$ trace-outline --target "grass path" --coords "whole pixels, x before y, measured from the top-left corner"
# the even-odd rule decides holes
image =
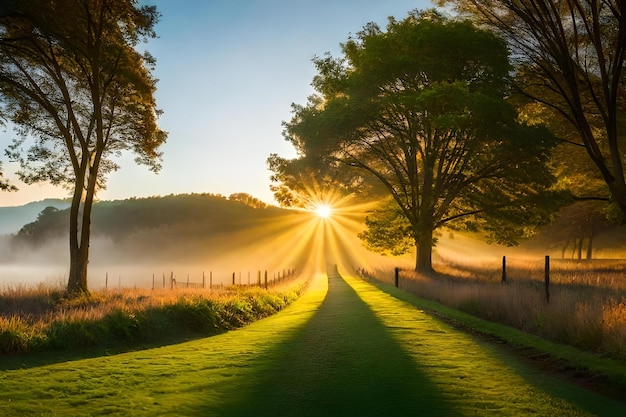
[[[536,415],[541,416],[626,415],[626,406],[532,372],[497,350],[453,329],[415,308],[358,279],[331,275],[328,280],[320,276],[308,292],[281,313],[239,330],[208,338],[160,348],[105,357],[78,360],[41,366],[25,363],[24,369],[0,371],[0,416],[34,415],[71,416],[81,415],[220,416],[351,416],[460,415],[475,416]]]

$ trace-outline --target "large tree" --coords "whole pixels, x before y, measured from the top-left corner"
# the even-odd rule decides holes
[[[285,174],[290,166],[328,167],[345,166],[376,179],[393,199],[394,204],[410,226],[409,232],[417,249],[416,269],[426,271],[432,270],[433,231],[442,226],[462,222],[468,227],[485,226],[495,240],[510,241],[512,237],[503,225],[512,220],[520,224],[533,218],[532,204],[552,182],[553,178],[546,164],[553,139],[543,127],[518,124],[515,110],[505,99],[509,92],[508,77],[510,69],[506,45],[491,33],[476,28],[467,21],[448,20],[433,11],[411,13],[402,21],[390,19],[386,32],[374,24],[369,24],[353,38],[343,45],[343,57],[336,59],[328,55],[314,60],[318,73],[313,82],[316,92],[305,106],[294,105],[292,118],[285,126],[285,136],[296,147],[300,157],[274,166],[274,171]]]
[[[70,263],[67,291],[71,294],[88,293],[87,278],[92,204],[98,189],[104,186],[107,174],[118,168],[113,158],[126,150],[134,151],[137,162],[146,164],[153,170],[160,169],[158,147],[166,141],[166,134],[157,125],[158,113],[154,97],[156,79],[150,74],[155,61],[148,53],[140,53],[137,47],[140,41],[156,36],[153,29],[159,16],[154,6],[139,6],[136,0],[20,0],[4,2],[0,10],[0,101],[9,120],[15,125],[18,136],[8,150],[9,156],[21,163],[20,178],[28,184],[44,180],[73,189],[69,233]]]
[[[623,67],[626,56],[626,2],[619,0],[440,0],[439,3],[455,3],[461,11],[467,12],[505,39],[514,56],[518,86],[525,94],[554,111],[572,125],[579,137],[572,143],[583,146],[607,185],[613,202],[626,214],[626,184],[624,172],[624,160],[626,141],[624,114],[626,110],[626,72]]]

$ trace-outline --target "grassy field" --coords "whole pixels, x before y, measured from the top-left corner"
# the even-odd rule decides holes
[[[93,347],[126,349],[183,340],[190,337],[208,336],[240,327],[277,312],[296,299],[304,290],[306,283],[302,280],[289,282],[267,290],[257,287],[234,286],[219,290],[186,289],[174,290],[126,289],[94,292],[88,297],[65,299],[61,290],[43,286],[7,289],[0,294],[0,354],[76,349]]]
[[[411,304],[356,278],[332,276],[329,281],[321,275],[303,296],[279,313],[240,329],[211,337],[158,348],[88,359],[61,360],[45,364],[36,355],[23,357],[19,366],[4,367],[0,375],[0,414],[10,416],[33,415],[153,415],[258,416],[356,415],[360,416],[449,415],[544,415],[549,416],[626,415],[626,404],[616,402],[535,372],[498,349],[451,327]]]
[[[545,299],[543,259],[539,258],[535,262],[507,260],[507,284],[501,284],[501,265],[497,262],[448,262],[436,266],[438,273],[431,275],[417,274],[408,270],[402,270],[400,276],[400,287],[412,293],[484,319],[516,328],[556,342],[568,344],[600,355],[626,361],[626,263],[617,261],[574,262],[553,260],[551,268],[550,303]],[[393,270],[380,270],[368,274],[382,282],[393,283]]]

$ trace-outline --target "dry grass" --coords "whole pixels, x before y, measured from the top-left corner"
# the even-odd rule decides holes
[[[0,295],[0,353],[9,353],[56,349],[68,349],[87,346],[132,345],[157,342],[161,339],[181,334],[196,333],[206,335],[241,326],[274,313],[295,299],[303,289],[306,283],[299,281],[291,281],[267,290],[256,287],[228,287],[224,289],[182,289],[174,290],[126,289],[107,291],[95,291],[88,297],[65,299],[61,289],[42,285],[31,287],[6,288]]]
[[[475,264],[458,262],[436,265],[437,274],[426,275],[407,270],[401,270],[399,286],[417,295],[488,320],[508,325],[553,341],[569,344],[597,353],[620,359],[626,359],[626,262],[610,261],[577,262],[569,261],[551,261],[550,288],[550,302],[546,301],[544,281],[544,259],[507,262],[507,284],[501,284],[501,264],[496,262]],[[393,284],[394,272],[390,269],[370,272],[374,278]]]

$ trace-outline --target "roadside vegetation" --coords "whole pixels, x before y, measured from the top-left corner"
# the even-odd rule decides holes
[[[551,274],[550,301],[546,301],[542,264],[538,262],[524,261],[508,261],[506,284],[501,282],[501,269],[497,263],[446,260],[445,264],[437,265],[438,274],[422,274],[406,269],[400,271],[399,287],[416,295],[489,321],[506,325],[541,337],[551,341],[570,345],[597,354],[621,360],[626,358],[626,261],[596,260],[592,262],[554,261]],[[394,271],[377,270],[364,272],[382,282],[393,283]]]
[[[63,289],[43,286],[5,289],[0,295],[0,354],[19,353],[97,347],[126,349],[157,344],[194,337],[211,335],[244,326],[252,322],[276,313],[295,300],[305,289],[306,283],[293,283],[272,289],[231,287],[223,290],[171,290],[125,289],[113,291],[94,291],[89,297],[65,298]]]

